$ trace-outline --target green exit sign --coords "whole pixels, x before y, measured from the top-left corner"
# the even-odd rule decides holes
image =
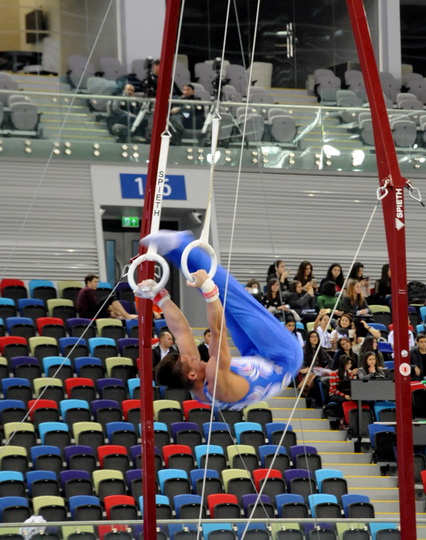
[[[139,228],[139,218],[137,217],[132,217],[124,216],[126,217],[122,217],[122,227],[135,228]]]

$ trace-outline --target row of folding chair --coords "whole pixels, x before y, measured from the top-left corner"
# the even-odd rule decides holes
[[[0,338],[0,354],[9,360],[16,356],[25,356],[30,355],[41,359],[46,356],[67,356],[72,359],[79,356],[92,356],[100,358],[103,360],[108,357],[117,356],[129,356],[136,360],[139,356],[139,350],[138,339],[125,337],[116,340],[111,338],[99,337],[88,338],[76,337],[64,337],[57,339],[53,337],[35,336],[4,336]]]
[[[67,397],[70,399],[80,399],[90,403],[97,399],[108,399],[116,401],[120,403],[128,399],[137,399],[139,394],[140,382],[140,378],[132,378],[125,381],[115,377],[99,379],[96,382],[89,378],[77,377],[66,378],[65,380],[55,377],[42,377],[31,380],[24,378],[13,377],[1,381],[2,392],[5,399],[18,399],[27,403],[34,398],[41,398],[55,401],[59,403]],[[133,367],[129,365],[123,365],[124,368]]]
[[[56,422],[63,421],[71,427],[75,422],[88,421],[97,421],[105,427],[108,422],[117,421],[129,421],[137,428],[140,421],[140,400],[136,399],[119,402],[114,400],[104,399],[95,400],[89,403],[85,400],[77,399],[66,399],[59,402],[43,398],[36,400],[31,400],[26,404],[23,400],[5,399],[0,401],[0,424],[4,425],[11,422],[27,421],[33,423],[35,427],[44,422]]]
[[[86,445],[72,444],[62,447],[57,445],[61,442],[57,433],[46,431],[44,438],[45,442],[54,442],[58,444],[40,444],[29,449],[12,444],[2,449],[0,457],[0,470],[6,474],[18,472],[24,475],[31,470],[51,471],[58,477],[62,470],[73,470],[84,471],[90,474],[99,468],[119,470],[124,474],[133,469],[142,469],[142,453],[140,444],[136,444],[127,448],[121,444],[102,444],[97,447]],[[155,464],[156,470],[160,470],[163,466],[162,456],[158,448],[155,448]]]
[[[19,301],[26,305],[20,310],[19,317],[12,300],[0,298],[0,338],[7,334],[21,336],[28,338],[37,335],[44,337],[52,337],[58,340],[63,337],[83,337],[87,339],[94,337],[109,337],[118,342],[122,337],[138,338],[138,319],[131,319],[124,321],[108,318],[103,318],[93,321],[87,318],[75,317],[64,319],[60,317],[50,316],[44,307],[38,304],[39,300],[33,302],[29,299]]]
[[[125,382],[137,376],[139,370],[134,359],[124,356],[108,357],[103,361],[99,358],[87,356],[77,357],[73,359],[61,356],[46,356],[41,359],[31,356],[17,356],[12,358],[8,363],[6,359],[0,357],[0,365],[5,367],[2,370],[4,376],[28,379],[33,387],[33,380],[43,377],[49,377],[61,379],[63,381],[76,375],[78,377],[88,377],[95,381],[106,377],[118,378]]]
[[[58,281],[55,286],[54,281],[46,280],[29,280],[28,286],[21,279],[13,279],[5,278],[0,281],[0,292],[2,297],[16,300],[24,299],[29,297],[43,300],[45,303],[49,300],[58,298],[75,300],[79,292],[84,286],[83,281],[69,280]],[[97,290],[101,294],[105,294],[112,290],[111,283],[100,281]],[[128,283],[122,283],[117,288],[118,292],[130,289]]]

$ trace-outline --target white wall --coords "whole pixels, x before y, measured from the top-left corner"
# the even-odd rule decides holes
[[[165,12],[165,0],[120,0],[117,4],[118,16],[121,20],[119,23],[121,34],[119,37],[119,43],[121,48],[120,55],[121,59],[130,72],[132,60],[145,58],[149,56],[156,58],[160,58]]]

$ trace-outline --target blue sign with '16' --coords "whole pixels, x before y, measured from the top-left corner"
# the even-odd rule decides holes
[[[144,199],[145,194],[147,174],[130,174],[124,173],[120,175],[121,193],[123,199]],[[165,179],[163,197],[170,200],[186,200],[187,198],[186,194],[185,177],[184,175],[167,175]]]

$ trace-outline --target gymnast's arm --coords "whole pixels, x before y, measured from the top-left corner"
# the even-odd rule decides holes
[[[185,316],[175,303],[169,298],[162,302],[161,307],[168,327],[176,341],[180,354],[195,356],[199,359],[199,353],[198,348],[193,337],[191,328]]]
[[[195,280],[194,284],[188,284],[202,289],[204,295],[207,301],[207,313],[208,325],[211,331],[211,338],[209,348],[210,358],[206,365],[205,376],[209,391],[212,393],[214,389],[214,383],[216,376],[216,367],[218,364],[217,375],[217,397],[223,401],[236,402],[243,398],[247,393],[249,389],[249,383],[244,377],[237,375],[231,371],[231,355],[227,340],[225,319],[223,307],[218,295],[217,289],[205,270],[200,270],[192,274]]]

